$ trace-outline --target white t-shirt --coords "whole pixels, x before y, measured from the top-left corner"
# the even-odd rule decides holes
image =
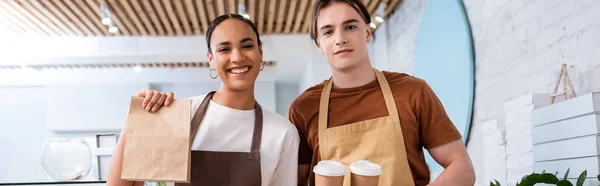
[[[261,159],[260,158],[261,166],[262,186],[293,186],[297,185],[297,175],[299,136],[295,126],[286,118],[264,108],[262,108],[263,114],[263,129],[260,149]],[[223,106],[216,103],[211,100],[192,145],[192,150],[216,151],[227,152],[250,152],[254,126],[255,116],[254,110],[238,110]],[[205,96],[195,96],[197,97],[187,98],[192,100],[192,117],[198,109]]]

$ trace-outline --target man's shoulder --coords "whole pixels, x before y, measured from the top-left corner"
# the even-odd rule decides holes
[[[382,71],[387,80],[390,85],[394,85],[413,86],[422,86],[426,84],[426,83],[423,79],[410,75],[406,73],[394,72],[386,71]]]

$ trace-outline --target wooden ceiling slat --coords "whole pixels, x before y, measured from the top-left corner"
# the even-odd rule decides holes
[[[101,12],[101,8],[100,10],[101,5],[105,6],[110,9],[111,9],[112,15],[111,19],[114,23],[117,28],[118,28],[118,32],[114,34],[116,35],[120,33],[121,33],[126,36],[130,36],[131,35],[128,29],[127,28],[118,16],[114,13],[112,8],[110,8],[109,4],[107,4],[106,0],[89,0],[85,1],[95,13],[97,15],[100,17],[102,15]]]
[[[22,1],[22,3],[27,3],[30,5],[31,5],[41,12],[43,14],[62,30],[64,32],[69,35],[75,35],[76,33],[68,27],[67,26],[66,24],[59,20],[59,18],[48,10],[46,7],[36,0],[30,0],[28,1]]]
[[[185,7],[186,5],[188,15],[192,24],[194,35],[200,35],[202,30],[197,16],[196,17],[196,12],[195,7],[192,1],[190,0],[185,0]]]
[[[150,32],[150,34],[156,34],[156,31],[158,32],[158,35],[164,35],[165,33],[164,29],[157,15],[157,13],[154,9],[149,0],[143,0],[145,1],[141,1],[143,6],[145,10],[145,14],[147,14],[150,18],[152,20],[152,24],[149,23],[147,24],[151,26],[147,26],[147,27]]]
[[[259,15],[258,16],[257,22],[256,22],[258,29],[259,34],[262,34],[263,32],[264,22],[265,24],[264,16],[265,10],[266,0],[260,0],[259,3],[259,5],[257,9]]]
[[[122,6],[127,14],[127,15],[133,22],[135,26],[139,32],[142,36],[147,36],[148,34],[148,33],[142,24],[136,13],[130,5],[128,1],[129,0],[121,0],[119,1]]]
[[[209,19],[211,21],[215,19],[216,17],[215,12],[216,14],[215,7],[213,0],[206,0],[206,9],[208,13]],[[216,0],[219,1],[221,0]]]
[[[21,34],[25,34],[26,32],[26,30],[17,25],[16,25],[10,21],[2,15],[0,13],[0,26],[4,26],[5,28],[14,32],[14,33]]]
[[[90,36],[94,34],[92,32],[78,17],[66,6],[64,5],[62,1],[54,1],[55,5],[61,10],[62,10],[63,14],[67,14],[65,15],[71,20],[66,20],[64,21],[69,21],[70,23],[74,23],[74,26],[85,33],[86,36]]]
[[[21,0],[19,1],[24,8],[31,13],[36,17],[43,23],[52,30],[59,35],[67,35],[67,33],[60,28],[50,20],[47,16],[42,13],[42,11],[35,9],[31,3],[25,0]]]
[[[1,25],[3,25],[8,28],[12,30],[16,33],[21,34],[26,34],[28,31],[20,25],[17,24],[10,20],[6,17],[0,13],[0,21]]]
[[[171,4],[171,1],[169,0],[163,0],[164,7],[169,18],[173,25],[173,26],[175,29],[176,34],[180,36],[183,35],[181,28],[181,24],[179,22]]]
[[[301,33],[309,33],[310,26],[312,23],[311,21],[313,14],[314,5],[316,1],[315,0],[311,0],[313,1],[308,3],[310,3],[308,10],[307,8],[307,13],[305,14],[303,27]]]
[[[44,32],[44,31],[22,15],[9,5],[7,1],[0,1],[0,9],[8,19],[10,19],[13,23],[22,25],[23,26],[21,27],[30,32],[35,32],[33,33],[44,35],[48,35],[48,33]]]
[[[118,17],[118,18],[124,25],[127,30],[130,31],[131,35],[135,36],[139,36],[140,35],[138,31],[129,20],[128,17],[119,5],[119,3],[115,0],[108,0],[110,6],[116,15],[113,15],[113,19],[114,21],[114,17]],[[103,1],[105,0],[101,0]]]
[[[232,14],[236,14],[237,13],[237,9],[235,0],[229,0],[228,3],[228,13]]]
[[[9,4],[15,9],[23,15],[28,19],[35,25],[42,29],[45,32],[51,35],[61,35],[53,29],[47,26],[44,22],[37,18],[28,11],[18,3],[14,1],[8,1]],[[43,17],[41,18],[46,18],[44,17]]]
[[[249,0],[248,7],[247,5],[248,13],[251,19],[256,26],[257,23],[256,6],[256,0]]]
[[[380,3],[381,0],[371,0],[369,5],[368,6],[368,10],[371,16],[374,17],[375,15],[375,11],[377,7]],[[384,16],[382,15],[381,15],[379,16]]]
[[[183,25],[185,33],[185,35],[192,35],[192,32],[190,27],[190,23],[186,14],[183,7],[182,0],[175,0],[174,2],[177,13]],[[191,8],[193,9],[193,5]]]
[[[269,16],[267,22],[267,28],[266,32],[267,34],[271,34],[273,30],[274,18],[275,18],[276,10],[277,0],[269,0],[269,5],[268,14]]]
[[[160,0],[152,0],[152,4],[153,4],[155,9],[158,14],[161,21],[169,37],[170,36],[174,36],[174,32],[167,16],[163,8],[162,7],[162,2],[161,4]]]
[[[256,24],[259,34],[269,35],[274,34],[296,34],[309,32],[312,7],[316,0],[0,0],[0,16],[4,15],[2,29],[24,34],[70,36],[74,35],[81,36],[111,36],[116,34],[110,34],[106,25],[102,24],[101,19],[103,14],[101,8],[106,5],[111,11],[111,18],[122,34],[136,36],[141,35],[160,36],[167,35],[172,36],[205,34],[211,21],[221,15],[231,13],[248,13],[252,21]],[[358,0],[366,5],[367,10],[372,17],[379,16],[387,19],[402,1],[398,0]],[[387,5],[382,15],[376,15],[377,8],[383,4]],[[238,12],[238,6],[243,5],[247,8],[244,12]]]
[[[59,20],[66,24],[68,28],[74,32],[76,34],[80,36],[84,36],[85,34],[71,21],[51,2],[46,0],[47,1],[42,1],[42,2],[55,16],[59,18]],[[56,2],[58,1],[53,1]]]
[[[384,13],[384,18],[387,18],[396,7],[399,4],[400,0],[391,0],[390,5],[386,7],[385,14]]]
[[[204,4],[202,0],[200,1],[196,1],[197,8],[200,21],[202,27],[202,31],[200,32],[206,32],[208,28],[208,24],[210,21],[211,20],[207,20],[207,18]]]
[[[281,3],[280,4],[279,9],[277,15],[277,23],[275,29],[275,34],[279,34],[283,31],[282,30],[283,23],[285,19],[285,14],[287,6],[287,1],[289,0],[283,0],[279,2]]]
[[[148,11],[144,11],[144,10],[140,4],[139,1],[135,0],[131,0],[130,2],[137,15],[138,15],[142,22],[145,27],[145,28],[150,36],[155,36],[157,35],[155,27],[154,27],[150,21],[146,12],[149,12],[154,13],[153,10]],[[144,3],[149,3],[149,1],[147,0],[145,0],[141,2]]]
[[[302,24],[303,23],[302,18],[305,18],[305,12],[309,13],[310,15],[310,11],[306,11],[308,5],[309,7],[310,1],[306,0],[302,0],[300,7],[297,12],[296,21],[294,22],[293,33],[296,34],[298,33]]]
[[[101,20],[98,14],[94,14],[94,12],[89,8],[85,2],[86,1],[75,1],[87,16],[93,23],[98,30],[100,31],[102,36],[110,35],[108,32],[106,27],[102,24],[100,20]],[[90,27],[93,27],[91,25],[90,23]]]
[[[218,12],[216,13],[218,13],[217,17],[222,15],[225,14],[225,0],[217,0],[217,6],[218,4],[217,8]]]
[[[84,24],[80,23],[80,27],[86,27],[90,29],[93,33],[93,35],[101,36],[104,35],[88,18],[82,11],[82,9],[81,9],[75,5],[73,1],[64,1],[67,6],[74,12],[76,16],[73,16],[78,18],[86,24]],[[90,36],[92,36],[92,34],[87,35]],[[80,2],[82,1],[77,1]]]
[[[285,23],[286,24],[284,32],[284,34],[289,34],[293,25],[293,21],[296,14],[295,15],[296,9],[296,7],[298,3],[298,0],[292,0],[290,5],[290,9],[288,10],[288,14],[287,19]]]

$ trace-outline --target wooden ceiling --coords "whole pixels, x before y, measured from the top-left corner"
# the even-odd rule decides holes
[[[24,35],[78,36],[181,36],[200,35],[204,34],[211,20],[220,15],[228,13],[238,13],[238,5],[243,4],[251,19],[256,23],[261,34],[307,34],[311,17],[310,13],[314,0],[0,0],[0,32],[12,32]],[[401,0],[362,0],[374,18],[378,5],[385,3],[386,7],[383,16],[379,15],[385,19],[389,16]],[[102,23],[102,9],[103,5],[109,8],[114,25],[119,31],[113,34],[108,32],[108,27]]]

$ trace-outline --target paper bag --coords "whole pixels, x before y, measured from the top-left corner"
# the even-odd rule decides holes
[[[191,100],[185,99],[179,99],[175,100],[168,106],[161,107],[158,112],[152,113],[145,110],[142,106],[143,98],[136,97],[132,97],[128,114],[126,120],[126,129],[123,133],[124,143],[124,149],[121,174],[121,178],[126,180],[135,181],[169,182],[184,183],[189,183],[190,179],[191,149],[190,144]]]

